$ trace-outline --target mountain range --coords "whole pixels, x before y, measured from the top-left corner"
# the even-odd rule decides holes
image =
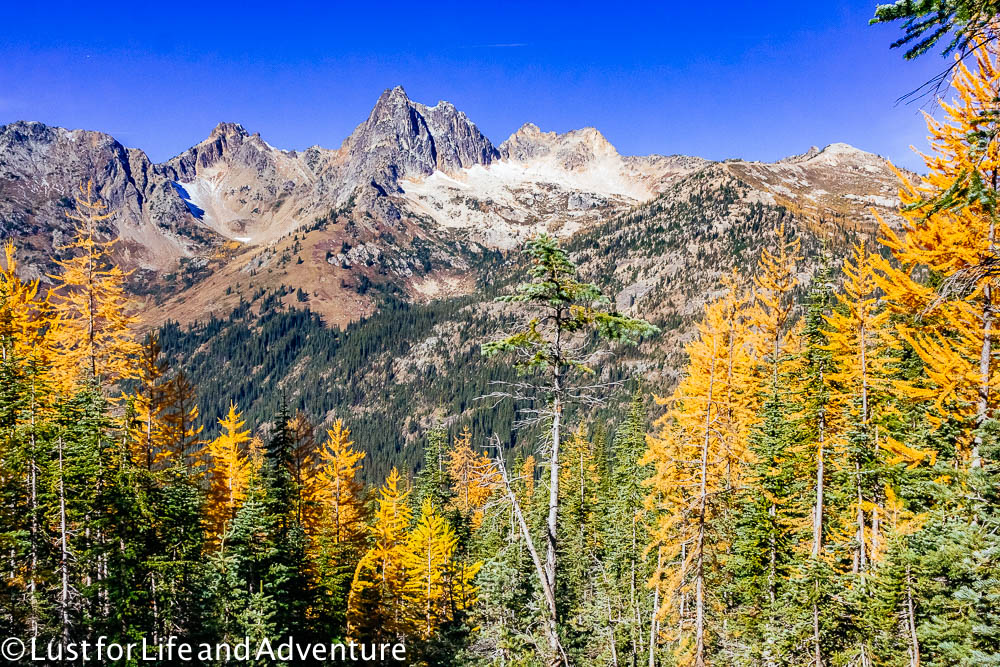
[[[772,163],[738,160],[714,161],[683,155],[622,156],[594,127],[555,134],[528,122],[497,146],[461,111],[443,100],[432,107],[410,100],[400,86],[381,94],[368,117],[335,149],[314,146],[301,151],[280,150],[237,123],[220,123],[198,144],[163,163],[153,163],[144,152],[97,131],[64,129],[24,120],[0,126],[0,238],[17,240],[24,274],[46,280],[72,229],[67,217],[78,184],[89,179],[114,214],[99,231],[108,239],[117,239],[116,259],[126,267],[145,327],[174,326],[176,350],[187,349],[179,338],[207,323],[261,317],[261,304],[312,311],[323,329],[346,331],[376,317],[387,301],[446,315],[392,354],[371,350],[358,367],[378,361],[389,370],[369,373],[373,393],[389,378],[412,397],[428,364],[442,377],[457,371],[455,351],[480,341],[455,338],[463,320],[495,312],[483,287],[500,285],[516,263],[512,253],[526,237],[546,230],[562,239],[585,275],[618,296],[618,308],[656,320],[664,332],[633,370],[657,382],[672,382],[681,347],[705,301],[718,291],[718,278],[734,266],[749,271],[779,223],[795,229],[804,242],[800,281],[807,282],[824,251],[835,262],[852,241],[873,237],[877,214],[893,224],[901,176],[885,159],[840,142]],[[260,380],[297,390],[306,376],[301,348],[285,352],[287,361]],[[211,377],[226,365],[222,350],[214,361],[202,363],[202,376]],[[319,421],[328,417],[333,405],[317,398],[317,405],[304,405]],[[425,421],[441,407],[429,404],[407,408]]]

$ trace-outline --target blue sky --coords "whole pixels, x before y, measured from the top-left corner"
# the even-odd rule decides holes
[[[908,146],[925,147],[925,128],[917,105],[896,104],[896,98],[921,84],[946,64],[937,54],[909,63],[888,46],[899,28],[867,25],[875,3],[731,2],[671,3],[491,3],[478,8],[468,3],[314,3],[245,3],[215,10],[215,3],[46,3],[43,10],[28,2],[7,5],[0,30],[0,123],[23,119],[108,132],[127,145],[141,148],[159,162],[202,140],[219,120],[239,122],[278,148],[299,149],[315,144],[335,148],[368,113],[382,89],[402,84],[412,99],[431,104],[445,98],[461,109],[497,144],[528,120],[549,131],[597,126],[623,154],[680,153],[708,157],[771,160],[837,141],[847,142],[913,168],[920,165]]]

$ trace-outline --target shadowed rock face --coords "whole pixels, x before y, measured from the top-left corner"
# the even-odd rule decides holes
[[[103,224],[100,231],[108,237],[122,239],[120,251],[132,266],[151,268],[169,266],[180,256],[207,246],[214,239],[190,215],[187,208],[171,186],[169,169],[153,164],[141,150],[124,147],[111,136],[97,132],[49,127],[41,123],[20,121],[0,127],[0,237],[30,240],[26,245],[29,256],[32,250],[44,252],[63,243],[74,225],[65,215],[73,206],[73,197],[82,181],[93,179],[97,194],[117,215]]]
[[[465,115],[448,102],[440,102],[433,107],[411,102],[401,86],[383,92],[367,120],[356,128],[340,150],[347,152],[346,164],[340,176],[341,184],[337,191],[340,200],[360,186],[369,184],[386,193],[402,193],[398,183],[401,178],[430,175],[436,170],[451,172],[476,165],[488,165],[500,156],[492,144]]]
[[[104,230],[108,237],[122,238],[122,260],[132,266],[165,270],[182,257],[202,253],[222,236],[267,241],[283,234],[352,199],[377,217],[396,221],[400,216],[399,208],[385,197],[400,193],[399,179],[427,175],[437,170],[451,172],[475,165],[486,165],[499,157],[498,151],[465,115],[446,101],[430,107],[410,101],[401,87],[383,92],[367,120],[359,125],[338,151],[315,147],[301,152],[277,150],[236,123],[220,123],[205,140],[162,164],[153,164],[141,150],[124,147],[111,136],[98,132],[57,128],[34,122],[17,122],[0,127],[0,237],[35,238],[40,250],[49,251],[71,227],[65,216],[77,186],[89,178],[95,181],[96,192],[117,214]]]

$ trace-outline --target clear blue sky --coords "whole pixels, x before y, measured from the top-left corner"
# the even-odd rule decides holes
[[[771,160],[837,141],[847,142],[911,167],[920,166],[907,146],[925,146],[924,124],[917,107],[894,102],[947,64],[937,54],[909,63],[888,47],[899,28],[867,26],[875,2],[727,2],[494,3],[478,8],[471,3],[413,2],[242,3],[216,9],[217,3],[8,3],[0,27],[0,123],[23,119],[108,132],[127,145],[141,148],[159,162],[202,140],[218,121],[236,121],[279,148],[335,147],[364,119],[382,89],[402,84],[412,99],[431,104],[445,98],[464,111],[497,144],[528,120],[548,131],[597,126],[623,154],[682,153],[717,159],[732,157]]]

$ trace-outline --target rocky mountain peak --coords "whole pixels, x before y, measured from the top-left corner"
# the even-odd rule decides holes
[[[208,137],[183,153],[170,160],[168,164],[177,171],[177,180],[189,180],[204,169],[212,167],[221,162],[232,162],[245,166],[253,166],[262,169],[272,161],[270,155],[273,151],[260,137],[258,133],[250,134],[240,123],[220,122],[213,128]]]
[[[560,134],[555,132],[544,132],[532,123],[526,123],[507,139],[498,149],[503,158],[523,162],[547,157],[557,162],[563,169],[577,169],[599,158],[618,158],[619,154],[612,144],[596,128],[588,127]]]
[[[346,199],[357,187],[370,185],[384,192],[400,192],[398,182],[401,178],[430,175],[438,170],[449,172],[478,164],[488,164],[500,155],[492,144],[464,114],[449,103],[441,102],[431,107],[411,101],[400,85],[381,93],[367,120],[357,127],[343,145],[347,155],[344,178],[338,188],[338,199]]]
[[[810,162],[821,164],[827,164],[835,166],[841,163],[857,163],[884,162],[884,158],[862,150],[844,142],[834,142],[821,149],[816,146],[812,146],[804,153],[790,156],[778,161],[778,164],[799,164]]]
[[[204,141],[211,141],[222,138],[231,138],[235,137],[244,138],[251,136],[242,125],[238,123],[226,122],[220,122],[213,129],[208,138]]]

